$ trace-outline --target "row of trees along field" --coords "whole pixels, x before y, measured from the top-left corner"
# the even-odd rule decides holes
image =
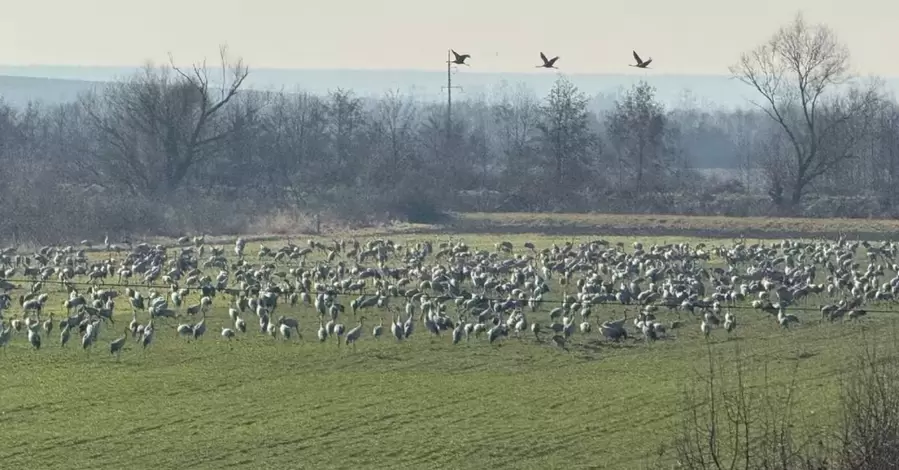
[[[611,111],[594,113],[586,93],[561,76],[547,96],[539,98],[525,88],[508,85],[487,96],[454,104],[451,128],[447,128],[445,105],[421,103],[395,92],[376,100],[362,99],[349,90],[336,90],[324,97],[301,92],[261,92],[244,89],[249,68],[222,50],[222,68],[149,66],[128,79],[107,84],[75,102],[54,106],[31,105],[20,109],[0,105],[0,232],[42,241],[80,238],[104,231],[169,233],[274,230],[292,220],[282,214],[321,214],[358,222],[388,218],[428,221],[443,211],[584,211],[726,215],[895,216],[899,170],[899,106],[875,80],[853,77],[848,49],[827,26],[807,24],[800,15],[764,43],[736,59],[730,73],[754,90],[755,107],[747,111],[728,111],[686,106],[666,110],[643,81],[617,98]],[[731,168],[728,172],[711,173],[698,168]]]

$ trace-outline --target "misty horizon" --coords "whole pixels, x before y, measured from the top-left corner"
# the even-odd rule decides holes
[[[453,92],[454,102],[489,96],[505,83],[512,86],[524,85],[538,96],[545,96],[558,76],[564,75],[591,98],[613,99],[639,82],[644,80],[657,89],[659,100],[669,107],[679,107],[687,94],[699,106],[728,109],[752,107],[750,100],[756,97],[754,89],[724,74],[629,73],[573,73],[540,71],[503,72],[481,71],[473,68],[463,67],[453,73],[453,85],[464,87]],[[397,89],[422,101],[434,102],[446,99],[446,71],[414,69],[362,69],[255,68],[249,63],[250,69],[247,85],[249,89],[293,92],[300,91],[322,94],[338,89],[351,90],[360,97],[375,98]],[[0,96],[20,106],[30,100],[43,100],[53,102],[68,101],[91,86],[88,82],[105,82],[127,78],[146,66],[100,66],[44,65],[18,66],[0,65]],[[899,92],[899,78],[881,77],[888,92]]]

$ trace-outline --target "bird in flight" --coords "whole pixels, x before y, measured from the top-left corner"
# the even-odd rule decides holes
[[[540,56],[544,64],[536,66],[536,68],[554,68],[558,69],[554,65],[554,63],[560,58],[557,56],[550,60],[545,56],[543,52],[540,52]]]
[[[465,60],[471,57],[469,54],[459,54],[455,51],[451,49],[451,51],[455,57],[455,59],[450,62],[454,64],[470,66],[469,64],[465,63]]]
[[[636,65],[632,64],[629,66],[646,69],[652,61],[651,57],[647,60],[645,62],[641,60],[640,56],[638,55],[636,51],[633,51],[633,56],[637,62]]]

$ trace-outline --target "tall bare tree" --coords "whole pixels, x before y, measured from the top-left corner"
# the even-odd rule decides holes
[[[326,103],[319,97],[305,92],[283,93],[273,99],[264,116],[261,133],[257,136],[260,141],[261,150],[259,171],[266,187],[278,197],[279,201],[290,206],[300,207],[315,203],[314,193],[327,188],[330,182],[321,177],[330,167],[331,162],[323,158],[327,151],[329,143],[327,127],[328,123]]]
[[[504,171],[504,186],[508,192],[515,194],[529,191],[531,186],[528,182],[533,176],[531,172],[536,164],[534,143],[540,116],[539,103],[532,90],[521,84],[513,88],[504,83],[497,92],[497,98],[492,108],[498,152],[502,155]]]
[[[540,111],[541,118],[537,126],[542,133],[542,142],[545,155],[550,161],[553,168],[550,172],[557,192],[579,189],[577,185],[587,179],[586,171],[591,170],[588,163],[591,147],[595,141],[589,127],[588,98],[568,79],[560,77],[555,82]]]
[[[847,46],[840,42],[834,32],[824,25],[808,25],[800,12],[790,24],[781,28],[765,43],[741,56],[740,61],[729,69],[734,77],[755,89],[762,99],[756,103],[780,128],[789,141],[792,151],[788,162],[782,162],[786,173],[780,178],[788,182],[789,203],[794,206],[799,203],[811,184],[843,161],[853,158],[856,146],[865,138],[880,102],[878,87],[873,84],[864,88],[855,85],[850,72],[850,56]],[[840,93],[839,87],[849,85],[849,93]]]
[[[376,105],[372,122],[372,130],[381,136],[380,147],[381,161],[372,170],[377,174],[378,182],[388,183],[390,174],[413,157],[413,135],[417,122],[417,110],[416,105],[409,97],[403,95],[398,89],[386,92]]]
[[[669,129],[665,112],[661,104],[655,100],[655,89],[645,82],[640,82],[627,92],[622,99],[616,101],[615,108],[608,116],[606,123],[607,141],[617,158],[616,164],[619,177],[619,187],[627,185],[639,193],[649,185],[654,185],[661,182],[661,176],[672,168],[668,158],[671,154],[667,148],[667,134]]]
[[[192,65],[189,70],[175,66],[173,60],[169,67],[148,67],[128,81],[113,83],[81,100],[98,141],[94,151],[103,165],[106,179],[120,182],[133,191],[149,197],[160,197],[180,188],[193,167],[215,156],[233,129],[229,124],[240,121],[228,118],[223,109],[240,90],[248,74],[248,69],[240,59],[233,62],[229,60],[226,47],[220,47],[221,81],[217,83],[206,63]]]

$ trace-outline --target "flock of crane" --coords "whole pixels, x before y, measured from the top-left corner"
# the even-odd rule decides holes
[[[543,63],[541,65],[537,65],[536,68],[548,68],[559,69],[555,65],[559,58],[559,56],[550,59],[542,52],[540,52],[540,57]],[[460,54],[451,49],[451,51],[454,57],[449,63],[457,65],[462,65],[471,66],[465,61],[471,57],[471,54]],[[629,64],[629,66],[643,69],[647,69],[652,61],[651,57],[644,61],[641,58],[636,51],[632,51],[635,60],[635,64]]]
[[[107,342],[108,352],[119,357],[129,338],[142,348],[148,348],[163,325],[191,341],[204,337],[210,320],[226,341],[254,333],[248,318],[258,322],[258,334],[302,341],[300,313],[312,311],[311,321],[318,341],[355,346],[364,336],[366,317],[379,319],[370,331],[372,338],[388,337],[400,342],[410,339],[419,322],[432,337],[450,336],[452,344],[482,338],[493,344],[511,335],[533,335],[539,345],[547,335],[551,344],[566,350],[574,334],[590,335],[595,328],[609,341],[662,339],[693,320],[707,337],[718,327],[731,334],[737,327],[736,308],[753,308],[785,328],[800,323],[800,318],[786,310],[815,296],[829,303],[820,307],[821,321],[854,320],[866,315],[865,303],[894,300],[899,290],[899,244],[835,240],[800,241],[796,240],[751,244],[739,239],[720,246],[634,243],[630,248],[602,240],[538,247],[528,242],[517,248],[505,240],[488,249],[475,249],[461,240],[397,242],[388,239],[315,241],[272,248],[261,243],[256,253],[246,253],[247,241],[239,237],[231,249],[207,244],[204,237],[182,238],[171,246],[142,244],[112,245],[106,238],[104,247],[47,246],[28,253],[11,248],[0,252],[0,349],[23,336],[36,351],[58,327],[58,345],[65,348],[74,336],[86,351],[98,345],[101,330],[118,331],[118,301],[131,310],[132,319],[121,335]],[[599,321],[599,313],[610,311],[619,319]],[[65,298],[50,302],[51,293]],[[627,311],[636,313],[629,324]]]

